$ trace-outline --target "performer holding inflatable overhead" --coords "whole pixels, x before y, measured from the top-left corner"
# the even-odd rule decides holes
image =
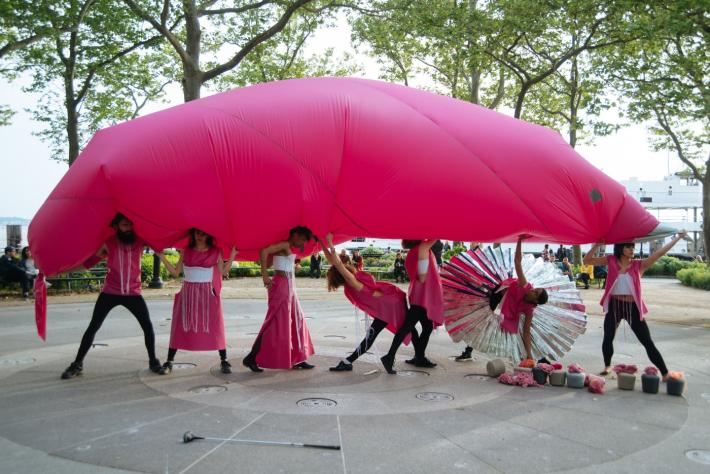
[[[314,351],[310,336],[294,286],[294,268],[296,255],[292,253],[292,248],[299,248],[302,252],[304,246],[313,236],[311,230],[306,227],[298,226],[290,230],[288,240],[274,244],[261,250],[261,271],[264,284],[268,291],[268,307],[265,320],[249,354],[243,360],[243,364],[255,372],[262,372],[261,367],[276,369],[287,369],[291,368],[312,369],[313,365],[306,363],[307,359]],[[267,271],[271,257],[273,258],[274,278],[270,278]]]
[[[224,323],[220,294],[222,276],[228,272],[237,251],[234,247],[228,261],[224,262],[221,250],[215,246],[213,237],[198,229],[194,228],[189,231],[189,243],[182,253],[178,262],[174,266],[161,251],[159,257],[171,274],[176,277],[183,272],[184,276],[181,290],[175,295],[168,357],[159,373],[163,375],[171,372],[174,359],[178,349],[197,351],[218,350],[221,363],[221,372],[227,374],[231,373],[231,366],[227,359]]]
[[[430,248],[437,242],[433,240],[402,240],[402,247],[410,250],[404,263],[410,279],[409,294],[410,307],[405,322],[395,335],[389,352],[380,359],[388,373],[397,374],[393,368],[396,352],[406,336],[412,333],[412,341],[415,351],[415,358],[405,361],[418,367],[432,368],[437,365],[426,358],[425,353],[429,338],[434,326],[440,326],[443,322],[443,305],[442,286],[436,262]],[[417,322],[421,324],[422,330],[418,337],[414,336],[413,330]]]
[[[353,362],[370,348],[381,331],[386,327],[395,334],[405,321],[407,309],[406,294],[396,286],[389,283],[376,281],[371,274],[360,270],[350,263],[343,263],[336,253],[332,240],[332,234],[326,235],[327,245],[322,243],[322,247],[327,259],[331,265],[327,273],[328,291],[334,291],[343,285],[345,295],[351,303],[373,318],[372,323],[369,327],[366,336],[352,354],[339,362],[337,366],[331,367],[329,371],[351,371]],[[416,328],[412,330],[416,338]]]
[[[585,256],[582,262],[586,265],[608,265],[608,273],[604,293],[600,302],[605,312],[604,327],[604,336],[602,346],[605,368],[599,375],[607,375],[610,371],[613,352],[613,342],[617,328],[622,319],[627,321],[635,335],[644,347],[650,360],[660,371],[665,382],[668,376],[668,370],[662,357],[652,340],[648,326],[644,318],[648,310],[642,298],[640,276],[687,234],[683,230],[670,242],[645,259],[634,259],[634,243],[618,243],[614,245],[614,254],[600,257],[593,257],[599,248],[605,245],[601,243],[595,244]]]
[[[61,379],[69,379],[81,374],[83,369],[83,360],[91,347],[95,336],[110,311],[117,306],[123,306],[130,311],[138,321],[144,333],[145,345],[148,353],[150,370],[157,373],[161,369],[160,362],[155,355],[154,333],[147,306],[141,294],[141,257],[145,242],[134,233],[132,221],[118,212],[110,224],[116,234],[108,239],[95,255],[84,263],[84,268],[91,268],[103,258],[107,258],[107,272],[104,286],[96,302],[90,323],[84,334],[75,360],[62,374]]]

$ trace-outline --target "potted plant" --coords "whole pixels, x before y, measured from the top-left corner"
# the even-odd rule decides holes
[[[573,363],[568,366],[567,381],[567,386],[571,388],[584,388],[586,379],[583,367]]]
[[[603,377],[592,375],[588,375],[588,391],[592,393],[600,394],[604,394],[605,380]]]
[[[534,378],[535,382],[541,385],[545,385],[547,383],[548,375],[552,372],[553,368],[551,364],[545,363],[538,363],[532,370],[532,374]]]
[[[491,377],[498,377],[505,372],[505,363],[502,359],[494,359],[487,362],[486,366],[487,374]]]
[[[533,367],[535,367],[536,362],[532,359],[523,359],[514,370],[514,372],[519,373],[523,372],[526,373],[531,373]]]
[[[669,395],[682,396],[685,388],[685,383],[684,374],[681,372],[668,372],[667,388],[667,392]]]
[[[653,366],[649,366],[644,369],[644,372],[641,376],[642,386],[643,393],[657,394],[659,390],[660,378],[658,374],[659,372],[657,368]]]
[[[567,374],[562,364],[558,362],[551,363],[553,369],[549,376],[549,380],[551,385],[556,386],[564,386],[566,382],[566,378]]]
[[[637,366],[632,364],[618,364],[613,367],[613,370],[617,375],[618,388],[622,390],[634,390],[636,378]]]

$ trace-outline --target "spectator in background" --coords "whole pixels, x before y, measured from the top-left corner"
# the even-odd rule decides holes
[[[342,249],[339,255],[341,262],[346,263],[350,263],[351,261],[350,257],[345,249]]]
[[[562,259],[566,257],[566,251],[563,245],[561,243],[555,255],[558,261],[562,261]]]
[[[322,259],[320,253],[317,253],[310,256],[310,278],[321,278],[321,271]]]
[[[704,261],[702,256],[700,255],[696,255],[695,257],[695,261],[703,263]]]
[[[35,266],[34,260],[31,254],[30,248],[26,246],[22,250],[21,255],[20,266],[26,273],[29,279],[30,287],[32,287],[35,279],[39,272],[39,271]]]
[[[354,265],[358,271],[363,271],[364,265],[363,258],[360,254],[359,250],[354,250],[352,259]]]
[[[401,277],[401,281],[404,282],[406,281],[405,274],[405,261],[403,257],[401,252],[397,252],[394,262],[394,272],[395,282],[399,282]]]
[[[4,255],[0,257],[0,277],[9,282],[18,282],[21,286],[23,297],[28,299],[30,284],[30,280],[24,268],[19,266],[16,260],[16,249],[11,246],[7,246],[4,251]]]
[[[443,251],[446,252],[452,249],[451,248],[451,247],[447,240],[445,242],[443,247]]]
[[[571,282],[574,278],[571,263],[570,265],[569,260],[566,256],[562,258],[561,267],[562,273],[568,277]]]
[[[442,257],[444,246],[441,240],[437,240],[431,248],[431,250],[435,258],[436,262],[438,268],[440,268],[443,262]]]
[[[545,244],[543,249],[542,254],[543,261],[547,262],[550,261],[550,255],[549,244]]]

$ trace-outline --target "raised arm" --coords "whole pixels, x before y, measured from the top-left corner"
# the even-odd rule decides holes
[[[276,244],[266,247],[260,251],[260,260],[261,272],[264,285],[267,289],[270,289],[272,285],[272,281],[268,274],[268,256],[283,251],[290,251],[290,247],[288,241],[283,241]]]
[[[183,255],[184,254],[180,253],[180,257],[176,265],[173,265],[166,257],[162,251],[157,254],[161,261],[165,266],[168,271],[174,277],[178,277],[182,273],[183,267]]]
[[[643,273],[655,263],[658,259],[664,255],[675,245],[687,235],[686,231],[681,231],[680,233],[676,234],[675,238],[670,241],[669,243],[657,250],[647,258],[641,260],[641,272]]]
[[[601,266],[607,264],[606,256],[596,257],[594,256],[600,248],[604,248],[605,243],[601,242],[593,245],[591,249],[586,253],[583,259],[583,265],[590,265]]]
[[[364,286],[345,266],[337,255],[332,240],[332,234],[328,234],[326,237],[327,245],[321,244],[326,258],[329,262],[341,275],[349,286],[359,292]]]
[[[419,245],[419,252],[418,259],[421,260],[428,259],[429,257],[429,252],[432,247],[436,242],[436,240],[423,240]]]
[[[514,263],[517,276],[518,280],[518,286],[523,287],[528,283],[522,269],[522,242],[528,235],[520,235],[517,242]]]

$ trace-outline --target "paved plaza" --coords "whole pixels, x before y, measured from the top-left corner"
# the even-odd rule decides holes
[[[364,329],[356,330],[356,313],[340,294],[309,298],[302,301],[317,353],[309,360],[317,366],[313,371],[268,371],[255,375],[240,365],[263,320],[267,301],[250,297],[224,300],[226,331],[234,373],[220,374],[217,354],[178,352],[174,373],[161,377],[148,371],[141,331],[132,316],[120,307],[105,322],[85,362],[83,376],[65,382],[58,377],[73,357],[94,305],[90,302],[52,299],[48,310],[48,342],[37,339],[31,305],[3,306],[0,311],[0,472],[92,473],[96,472],[205,473],[243,472],[248,473],[304,472],[309,473],[574,472],[710,473],[710,331],[699,316],[697,324],[669,324],[651,320],[652,335],[671,369],[685,372],[689,384],[683,397],[642,394],[638,380],[635,392],[620,391],[611,377],[604,395],[559,387],[527,388],[505,386],[485,376],[485,356],[463,364],[452,359],[463,347],[452,343],[442,328],[432,338],[428,355],[440,365],[435,369],[414,370],[403,362],[413,353],[410,347],[401,349],[397,359],[398,376],[387,375],[377,360],[391,342],[391,334],[383,331],[373,350],[356,362],[352,373],[332,373],[326,370],[354,348]],[[601,367],[601,329],[596,290],[584,295],[592,311],[587,330],[564,361],[575,362],[596,373]],[[343,445],[340,451],[199,441],[183,445],[181,437],[186,430],[209,437]],[[156,332],[160,359],[167,352],[172,302],[155,294],[148,301]],[[617,332],[615,362],[649,365],[643,349],[628,327]],[[680,320],[685,322],[689,309],[708,300],[707,292],[683,288],[669,280],[651,285],[688,303],[676,305]],[[659,314],[671,314],[674,310],[659,304],[649,306]]]

